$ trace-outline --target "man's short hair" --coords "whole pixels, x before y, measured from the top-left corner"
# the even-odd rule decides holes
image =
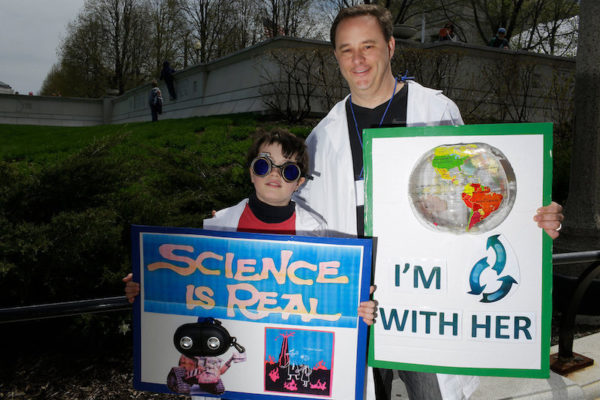
[[[332,24],[330,32],[330,38],[332,46],[335,48],[336,31],[339,23],[345,19],[363,16],[371,16],[375,17],[380,27],[386,41],[388,41],[392,38],[393,32],[393,25],[391,13],[388,9],[374,4],[361,4],[355,6],[341,9]]]
[[[257,131],[253,144],[249,148],[247,156],[247,166],[249,167],[254,159],[258,156],[260,147],[264,144],[266,145],[275,144],[280,144],[282,149],[283,156],[289,159],[294,158],[300,169],[302,176],[306,176],[308,173],[309,158],[307,149],[303,139],[284,129],[279,128],[275,128],[267,131],[261,129]]]

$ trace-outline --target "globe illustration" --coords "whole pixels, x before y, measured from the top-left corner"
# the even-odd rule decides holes
[[[509,161],[501,151],[494,147],[484,143],[459,143],[437,146],[422,155],[411,171],[408,191],[412,210],[418,220],[425,226],[433,230],[458,234],[470,233],[475,234],[485,233],[499,225],[509,214],[516,198],[516,180],[513,169]]]

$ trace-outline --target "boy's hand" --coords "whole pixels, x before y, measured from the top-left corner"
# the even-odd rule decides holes
[[[358,308],[358,313],[359,317],[362,317],[363,321],[368,325],[374,324],[377,315],[376,313],[378,304],[376,300],[370,300],[365,302],[361,302]],[[375,286],[370,286],[370,294],[373,294],[376,288]]]
[[[561,223],[564,219],[563,213],[562,215],[563,207],[554,201],[550,205],[542,207],[537,210],[537,214],[534,216],[534,220],[540,228],[544,229],[547,234],[553,239],[555,239],[559,236],[559,232],[562,227],[562,223]]]
[[[132,273],[129,273],[129,274],[121,280],[126,283],[125,288],[125,294],[127,298],[130,303],[133,303],[135,297],[139,295],[140,289],[139,283],[135,282],[132,281]]]

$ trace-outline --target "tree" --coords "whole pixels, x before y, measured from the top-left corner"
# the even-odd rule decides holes
[[[144,82],[151,76],[154,68],[153,60],[150,56],[152,47],[151,18],[149,0],[87,0],[81,13],[68,27],[67,35],[59,50],[60,61],[59,66],[52,71],[46,86],[56,86],[62,79],[61,90],[63,95],[87,97],[99,97],[105,94],[108,88],[116,89],[119,94]]]
[[[262,22],[265,37],[270,38],[280,36],[305,37],[310,36],[310,32],[312,26],[309,12],[312,4],[312,0],[262,0],[259,9],[259,16]]]
[[[408,20],[425,12],[431,11],[439,6],[438,1],[428,0],[328,0],[327,5],[333,12],[331,19],[332,20],[340,9],[362,4],[376,4],[388,9],[392,15],[393,23],[396,24],[402,24],[408,21]]]
[[[150,71],[148,56],[148,48],[150,44],[147,39],[150,37],[148,7],[140,0],[89,0],[85,7],[86,11],[100,19],[104,28],[107,39],[107,57],[112,65],[112,73],[111,82],[114,88],[118,89],[119,94],[122,94],[125,90],[138,85],[147,79]]]
[[[187,47],[182,45],[186,37],[189,33],[187,21],[183,10],[184,4],[184,0],[150,0],[149,5],[150,9],[152,46],[151,55],[153,62],[153,75],[157,76],[161,68],[164,61],[168,60],[175,65],[182,63],[184,67],[187,66]]]
[[[42,87],[41,95],[59,94],[74,97],[100,97],[104,94],[110,79],[110,68],[106,61],[106,40],[104,27],[100,20],[92,14],[83,13],[79,15],[76,20],[68,25],[66,38],[62,42],[60,50],[60,62],[53,66]]]
[[[487,43],[490,37],[494,35],[500,27],[504,27],[507,31],[506,36],[508,40],[511,36],[517,25],[521,26],[522,8],[525,0],[470,0],[471,5],[473,12],[475,25],[483,42]]]
[[[268,54],[269,62],[263,64],[262,77],[268,84],[261,87],[261,93],[266,96],[264,101],[274,114],[287,120],[291,123],[297,123],[310,115],[315,110],[315,106],[320,105],[320,110],[329,110],[334,104],[342,99],[347,92],[347,86],[340,72],[331,50],[327,49],[308,48],[281,49],[272,51]]]
[[[233,21],[233,26],[229,36],[232,40],[232,49],[242,49],[255,44],[258,42],[260,35],[260,30],[256,18],[258,7],[258,0],[237,0],[235,8],[235,12],[231,17]]]
[[[518,47],[523,49],[540,51],[550,54],[556,54],[557,49],[556,44],[558,39],[562,36],[572,36],[575,30],[571,28],[564,32],[568,25],[568,19],[578,13],[578,6],[575,0],[467,0],[473,12],[473,22],[483,43],[487,43],[492,36],[496,34],[498,28],[503,27],[507,30],[506,38],[510,40],[513,35],[519,35],[518,40],[512,42]]]
[[[60,93],[62,96],[62,92],[61,90],[65,83],[65,76],[61,73],[60,64],[54,64],[44,80],[41,87],[40,91],[40,95],[45,96],[56,96]]]
[[[194,60],[199,63],[204,63],[224,55],[223,44],[226,40],[228,34],[232,27],[231,22],[230,15],[235,14],[235,2],[228,0],[189,0],[184,7],[184,9],[189,20],[190,26],[191,37],[196,56]]]
[[[577,44],[578,19],[576,16],[579,11],[579,6],[574,0],[537,0],[529,3],[526,12],[525,25],[521,28],[521,33],[513,38],[513,47],[552,55],[567,56],[574,56]]]

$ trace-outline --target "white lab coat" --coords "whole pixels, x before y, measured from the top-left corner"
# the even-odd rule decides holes
[[[238,226],[239,220],[249,200],[246,198],[234,206],[218,211],[213,218],[203,220],[203,229],[219,231],[236,231]],[[296,235],[309,236],[325,236],[326,226],[325,221],[313,212],[296,203]]]
[[[309,152],[313,179],[307,181],[296,195],[295,200],[300,204],[306,205],[319,214],[326,222],[331,236],[355,237],[357,233],[356,208],[356,192],[345,104],[346,98],[335,105],[329,113],[313,130],[306,141]],[[458,107],[440,91],[426,88],[415,82],[408,81],[407,114],[407,126],[463,125]],[[443,399],[467,399],[477,388],[479,381],[478,377],[437,374]],[[370,372],[366,399],[375,399]]]

